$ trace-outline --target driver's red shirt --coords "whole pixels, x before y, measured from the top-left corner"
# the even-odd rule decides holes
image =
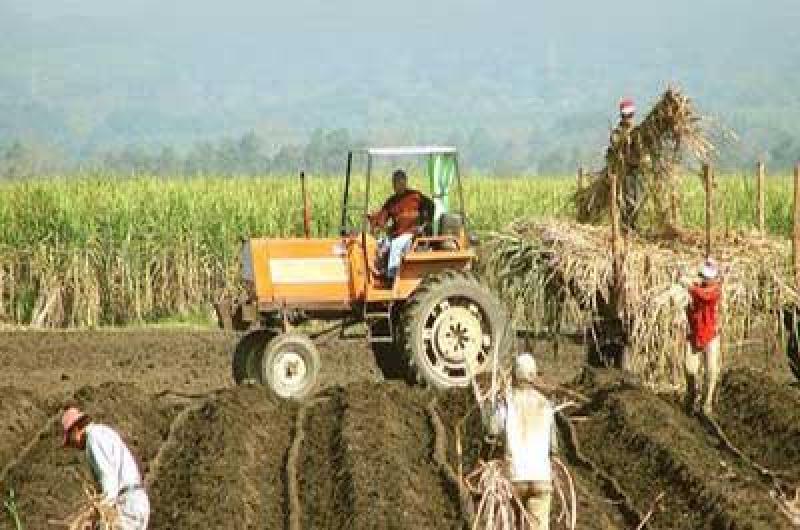
[[[693,348],[699,351],[704,349],[717,335],[718,306],[721,295],[720,284],[716,282],[706,286],[700,285],[694,285],[690,287],[689,292],[691,299],[691,303],[687,311],[689,327],[689,339]]]
[[[422,221],[432,219],[434,207],[433,201],[418,191],[412,189],[408,189],[401,194],[396,194],[389,198],[382,207],[373,217],[374,222],[379,226],[385,226],[390,218],[392,222],[390,236],[394,238],[404,234],[415,234]]]

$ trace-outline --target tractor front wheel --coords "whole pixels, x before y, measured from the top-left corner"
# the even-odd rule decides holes
[[[513,346],[510,319],[497,297],[472,274],[458,271],[447,271],[426,278],[408,302],[402,316],[402,341],[411,369],[415,371],[419,382],[428,384],[438,389],[469,386],[470,377],[490,369],[495,355],[502,357],[509,353]],[[466,364],[469,358],[469,370]]]
[[[260,367],[263,353],[266,346],[276,333],[272,331],[264,329],[259,329],[248,333],[239,341],[233,354],[232,363],[232,373],[235,383],[238,385],[249,383],[258,383],[260,378]]]
[[[279,397],[286,399],[302,400],[310,395],[316,387],[321,363],[319,353],[312,340],[307,336],[300,333],[291,332],[276,336],[268,343],[262,357],[260,378],[262,383],[269,387],[272,392]]]

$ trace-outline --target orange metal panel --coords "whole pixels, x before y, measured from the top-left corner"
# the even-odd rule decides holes
[[[345,239],[339,238],[310,239],[298,238],[282,238],[280,239],[263,239],[269,247],[269,253],[271,258],[305,258],[326,257],[343,256],[346,251]]]
[[[467,262],[475,258],[475,252],[471,250],[463,251],[441,251],[419,252],[411,252],[405,255],[403,259],[404,263],[421,263],[440,262],[444,263],[463,262]]]
[[[352,300],[362,299],[364,295],[368,270],[364,258],[363,249],[359,239],[354,238],[348,240],[348,256],[350,267],[350,295]]]
[[[351,290],[350,265],[347,248],[347,241],[342,239],[293,239],[258,239],[252,240],[254,272],[256,279],[256,292],[260,304],[277,306],[288,305],[297,306],[314,302],[347,306],[352,301]]]
[[[350,287],[348,283],[341,283],[337,284],[309,284],[305,285],[297,284],[275,284],[273,291],[273,301],[286,301],[286,303],[293,303],[298,300],[315,300],[321,302],[340,302],[344,304],[349,302],[350,298]]]
[[[271,277],[268,258],[267,257],[267,240],[263,239],[254,239],[250,241],[253,276],[255,284],[256,296],[258,300],[262,300],[271,299],[272,287]]]
[[[440,258],[439,260],[421,260],[403,263],[391,289],[378,289],[370,287],[367,292],[367,302],[379,302],[393,300],[406,300],[417,288],[426,275],[446,270],[463,270],[469,267],[470,261],[459,259],[444,260]]]

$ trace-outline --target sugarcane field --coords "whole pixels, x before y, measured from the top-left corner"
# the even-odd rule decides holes
[[[711,3],[543,3],[472,1],[227,2],[191,1],[3,0],[0,14],[0,530],[402,529],[495,530],[800,530],[800,98],[797,1]]]

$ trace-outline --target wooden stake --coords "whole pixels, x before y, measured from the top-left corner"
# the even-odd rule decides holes
[[[304,172],[300,172],[302,190],[303,208],[303,218],[304,234],[306,238],[310,238],[311,234],[311,223],[310,204],[308,192],[306,185],[306,177]]]
[[[612,270],[613,270],[615,288],[618,287],[619,279],[618,247],[619,231],[618,191],[618,182],[617,177],[613,172],[609,172],[610,186],[611,190],[610,197],[611,231]]]
[[[623,315],[623,307],[624,281],[621,261],[619,240],[620,236],[620,229],[619,206],[618,197],[619,193],[618,186],[618,177],[611,171],[609,175],[611,191],[611,202],[610,206],[611,218],[611,243],[613,284],[611,298],[615,318],[622,321]],[[630,368],[628,349],[623,347],[620,358],[618,359],[619,367],[623,370],[629,370]]]
[[[703,173],[705,188],[705,213],[706,235],[706,259],[711,258],[712,242],[711,234],[712,218],[712,200],[713,178],[713,170],[710,164],[703,164]]]
[[[766,234],[765,225],[765,165],[763,161],[759,161],[757,164],[757,217],[759,232],[763,237]]]
[[[800,256],[798,252],[800,249],[800,162],[795,166],[794,177],[794,198],[793,223],[794,227],[793,234],[793,259],[795,278],[795,284],[796,288],[800,289]]]
[[[582,190],[585,186],[585,175],[583,166],[579,166],[577,176],[577,185],[579,190]]]

